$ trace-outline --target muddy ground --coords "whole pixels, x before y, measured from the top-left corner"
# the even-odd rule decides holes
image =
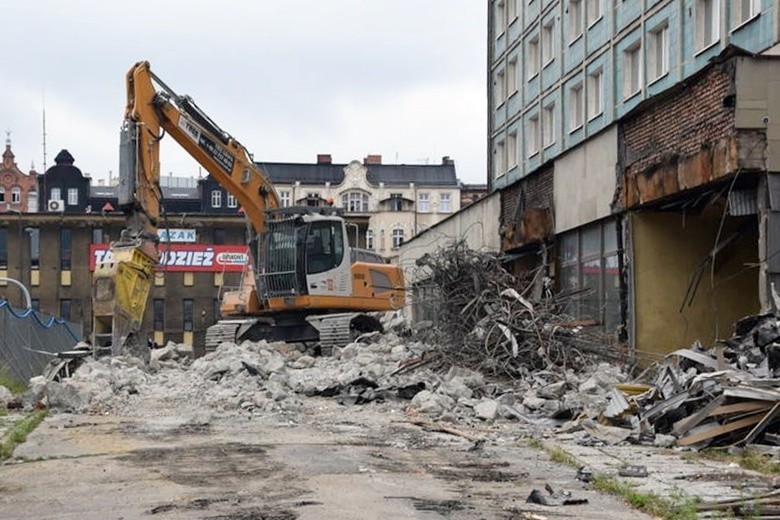
[[[235,412],[204,409],[191,401],[171,401],[162,396],[147,396],[133,413],[100,415],[58,413],[49,417],[0,469],[0,519],[226,519],[245,520],[346,519],[531,519],[530,512],[547,518],[606,519],[648,518],[610,496],[598,494],[576,479],[574,469],[551,462],[544,452],[530,447],[516,432],[486,423],[482,431],[471,427],[468,434],[489,439],[475,442],[456,435],[429,431],[413,423],[402,402],[344,406],[324,397],[305,398],[302,409],[293,414],[281,412],[249,416]],[[581,505],[547,506],[525,503],[533,488],[543,491],[546,484],[589,502]]]

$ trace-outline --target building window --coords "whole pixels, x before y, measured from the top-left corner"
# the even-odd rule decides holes
[[[555,104],[550,104],[544,108],[543,119],[542,117],[543,133],[543,146],[546,148],[554,144],[556,136],[555,133]]]
[[[60,230],[60,266],[61,270],[70,270],[72,267],[72,230],[68,228],[64,228]]]
[[[502,104],[506,98],[505,85],[506,85],[505,72],[503,68],[498,70],[496,74],[496,78],[494,82],[495,102],[497,107]]]
[[[586,11],[586,19],[589,28],[602,17],[602,5],[601,7],[602,0],[587,0]]]
[[[67,192],[68,200],[67,199],[67,204],[73,206],[78,205],[79,201],[78,193],[78,189],[76,188],[69,188]]]
[[[498,0],[494,2],[494,21],[496,29],[496,33],[497,37],[501,35],[505,32],[506,26],[506,13],[505,4],[504,0]]]
[[[290,207],[291,205],[291,195],[289,191],[285,190],[279,192],[280,197],[280,201],[281,207]]]
[[[367,194],[358,192],[350,192],[342,195],[342,207],[346,209],[349,212],[369,212],[369,198]]]
[[[613,331],[621,324],[620,307],[619,244],[616,225],[614,220],[585,227],[562,235],[559,242],[560,272],[560,290],[565,294],[582,293],[579,297],[573,299],[567,313],[584,319],[589,318],[595,320],[609,331]]]
[[[391,193],[390,196],[391,207],[391,211],[398,212],[403,211],[403,199],[401,193]]]
[[[569,40],[572,42],[579,38],[583,32],[583,17],[582,0],[570,0],[568,12],[569,32]]]
[[[439,208],[441,213],[449,213],[452,211],[451,206],[451,195],[448,193],[440,193],[439,197],[440,201],[440,206]]]
[[[539,36],[535,36],[529,40],[526,51],[527,52],[526,61],[526,67],[528,74],[528,78],[529,80],[538,74],[540,68],[539,59]]]
[[[95,244],[102,244],[103,242],[103,229],[99,228],[93,228],[92,231],[92,243]]]
[[[71,321],[71,299],[61,299],[60,304],[59,317],[63,320],[67,321]]]
[[[702,50],[708,47],[720,39],[720,0],[696,0],[696,33],[697,49]]]
[[[506,9],[507,13],[507,25],[511,24],[518,16],[518,0],[508,0]]]
[[[649,37],[648,70],[649,80],[656,80],[668,73],[668,22],[665,22],[651,31]]]
[[[30,228],[28,232],[29,234],[30,260],[30,265],[32,269],[39,269],[40,265],[40,228]]]
[[[11,195],[12,197],[11,202],[14,204],[19,204],[21,201],[21,189],[18,187],[13,187],[11,191]]]
[[[554,21],[551,21],[542,27],[542,60],[543,66],[546,66],[553,61],[555,56],[554,39]]]
[[[33,213],[38,211],[38,198],[37,191],[29,191],[27,194],[28,198],[27,207],[27,212]]]
[[[183,299],[183,330],[186,332],[193,332],[193,299]]]
[[[7,229],[3,228],[0,228],[0,270],[6,270],[8,267],[8,236]],[[21,244],[17,245],[18,248]]]
[[[404,233],[403,229],[399,228],[392,229],[392,247],[394,250],[399,248],[403,244],[404,238]]]
[[[183,285],[187,287],[190,287],[194,285],[194,272],[184,272],[183,275]]]
[[[218,208],[222,206],[222,194],[221,190],[212,190],[211,195],[211,207],[214,208]]]
[[[50,195],[50,200],[60,200],[62,199],[61,194],[61,189],[56,187],[55,188],[51,188]]]
[[[230,208],[237,208],[237,200],[236,198],[233,194],[229,193],[227,195],[227,207]]]
[[[734,29],[740,26],[759,14],[760,10],[760,0],[738,0],[733,3],[731,26]]]
[[[225,244],[226,233],[224,228],[214,228],[212,232],[213,244],[216,245],[221,245]]]
[[[513,169],[517,164],[517,132],[510,132],[507,137],[506,147],[507,167],[507,171]]]
[[[588,120],[591,120],[601,114],[603,110],[603,80],[602,82],[603,72],[601,68],[590,73],[587,78],[587,88]]]
[[[582,127],[584,116],[584,95],[582,82],[572,86],[569,92],[569,130],[572,132]]]
[[[506,75],[507,87],[507,97],[510,97],[517,92],[517,59],[513,58],[508,62]]]
[[[320,206],[320,198],[319,193],[315,192],[311,192],[313,193],[308,193],[306,197],[306,205],[310,207],[316,207]]]
[[[623,54],[623,61],[624,65],[623,72],[623,89],[624,99],[628,99],[638,93],[641,87],[641,47],[638,42],[625,50]]]
[[[373,230],[369,229],[367,229],[365,234],[366,248],[370,250],[374,250],[374,234]]]
[[[504,140],[500,140],[496,142],[494,154],[494,160],[495,176],[500,177],[506,173],[506,157],[505,144]]]
[[[165,299],[153,299],[153,331],[165,331],[164,323],[164,319]]]
[[[418,212],[423,213],[429,213],[429,193],[418,193]]]
[[[538,116],[534,116],[529,119],[525,137],[526,139],[526,144],[527,154],[529,157],[537,153],[539,149],[539,120]]]
[[[1,187],[0,188],[0,202],[5,202],[5,188]]]

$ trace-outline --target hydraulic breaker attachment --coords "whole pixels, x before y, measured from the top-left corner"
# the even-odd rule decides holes
[[[96,266],[93,289],[93,344],[97,347],[111,345],[112,355],[128,354],[148,360],[149,356],[147,341],[139,335],[148,297],[153,280],[155,261],[141,249],[141,240],[131,244],[112,245],[109,261]]]

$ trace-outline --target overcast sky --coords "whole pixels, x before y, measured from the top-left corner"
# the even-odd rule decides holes
[[[481,0],[213,0],[135,0],[131,3],[100,0],[2,0],[3,65],[0,71],[0,131],[11,130],[12,149],[21,170],[44,170],[42,113],[45,105],[47,167],[62,148],[68,149],[83,172],[102,179],[118,168],[118,135],[125,103],[124,74],[135,61],[149,60],[153,71],[178,93],[190,95],[215,122],[245,145],[258,161],[315,162],[317,153],[330,153],[337,164],[379,153],[385,163],[439,163],[444,155],[454,159],[458,176],[463,182],[486,183],[486,6]],[[197,176],[199,166],[168,137],[161,149],[162,172],[179,176]]]

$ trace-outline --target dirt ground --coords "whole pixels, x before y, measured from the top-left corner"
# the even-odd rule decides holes
[[[151,399],[131,415],[52,415],[15,451],[14,458],[0,468],[0,519],[221,519],[249,520],[338,519],[524,519],[531,512],[546,518],[605,519],[648,518],[614,498],[593,491],[576,479],[574,469],[551,462],[543,451],[525,446],[525,441],[492,428],[489,442],[474,442],[455,435],[429,431],[411,423],[400,403],[372,403],[362,406],[343,406],[331,399],[307,397],[303,411],[255,416],[199,409],[195,404]],[[525,503],[533,488],[545,492],[545,485],[589,501],[583,505],[547,506]]]

